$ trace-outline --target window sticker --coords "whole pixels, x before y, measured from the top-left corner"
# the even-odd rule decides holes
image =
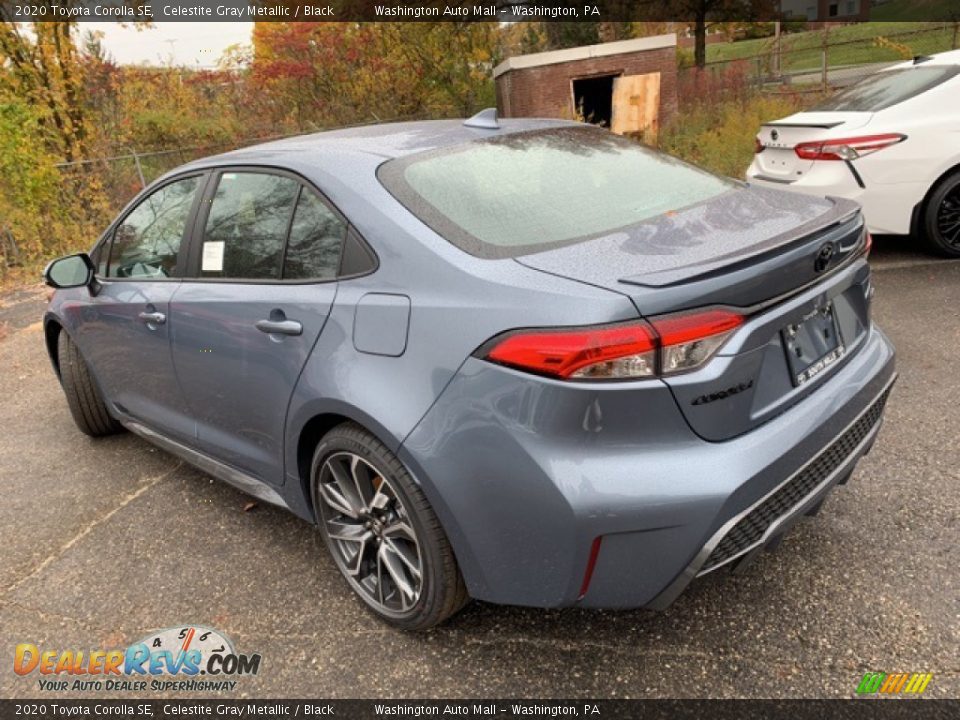
[[[201,271],[206,272],[221,272],[223,269],[225,244],[223,241],[207,241],[203,246]]]

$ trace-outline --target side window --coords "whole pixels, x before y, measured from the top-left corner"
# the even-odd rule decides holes
[[[201,277],[240,279],[281,279],[284,243],[300,184],[289,178],[271,174],[247,172],[225,172],[220,175],[206,224],[201,252]]]
[[[178,254],[196,192],[200,183],[200,177],[191,177],[165,185],[150,195],[132,210],[115,230],[110,250],[107,277],[120,278],[161,278],[173,275],[177,265]]]
[[[313,192],[305,187],[301,191],[292,224],[283,269],[283,279],[330,279],[336,277],[340,263],[341,253],[348,226]]]

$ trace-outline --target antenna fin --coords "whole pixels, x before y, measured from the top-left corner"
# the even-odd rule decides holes
[[[496,108],[491,107],[483,110],[463,122],[463,126],[482,129],[501,129],[498,120]]]

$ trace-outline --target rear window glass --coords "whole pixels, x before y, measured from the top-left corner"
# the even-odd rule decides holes
[[[933,66],[925,67],[921,65],[916,67],[880,72],[836,93],[812,109],[822,111],[842,111],[877,112],[916,96],[933,88],[957,74],[958,67],[952,66]]]
[[[383,165],[378,175],[384,184],[410,211],[458,247],[480,257],[514,257],[600,235],[699,203],[741,186],[646,148],[633,141],[590,127],[569,127],[512,134],[392,160]]]

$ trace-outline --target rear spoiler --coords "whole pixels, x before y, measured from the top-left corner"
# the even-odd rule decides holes
[[[779,122],[763,123],[761,127],[806,127],[813,128],[830,129],[842,125],[846,121],[836,121],[838,122],[826,123],[791,123]]]

